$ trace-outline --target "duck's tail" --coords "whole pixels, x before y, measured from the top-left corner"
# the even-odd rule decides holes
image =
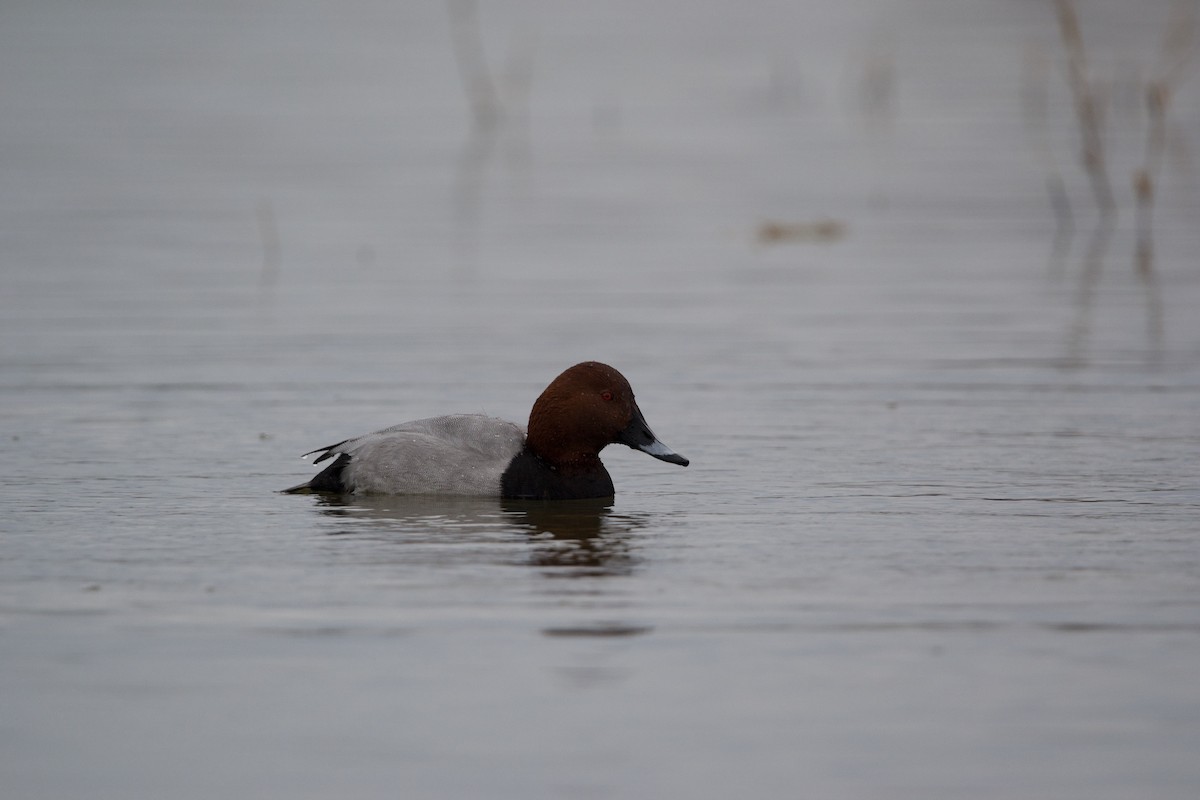
[[[340,453],[334,461],[321,472],[305,483],[283,490],[282,493],[297,494],[309,494],[320,493],[347,494],[350,490],[342,478],[343,471],[351,458],[348,454]],[[332,454],[328,452],[316,461],[327,459]]]

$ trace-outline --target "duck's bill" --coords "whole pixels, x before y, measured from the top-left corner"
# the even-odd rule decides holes
[[[675,452],[661,441],[656,438],[653,442],[645,446],[637,446],[635,448],[661,460],[683,466],[687,466],[690,462],[687,458]]]
[[[632,448],[646,453],[654,457],[667,462],[686,466],[690,463],[688,459],[678,454],[656,437],[646,422],[639,408],[635,404],[633,416],[628,426],[618,434],[616,441]]]

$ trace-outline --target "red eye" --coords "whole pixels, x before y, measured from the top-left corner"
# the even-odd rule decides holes
[[[602,399],[606,401],[610,401],[614,398],[612,392],[608,390],[603,390],[601,394]]]

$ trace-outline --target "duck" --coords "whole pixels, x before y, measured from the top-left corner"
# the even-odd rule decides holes
[[[598,453],[610,444],[622,444],[666,462],[686,466],[691,462],[658,439],[646,422],[627,379],[614,367],[595,361],[587,361],[567,368],[550,383],[533,404],[526,429],[513,422],[481,414],[454,414],[410,421],[313,450],[303,457],[316,456],[315,465],[332,458],[333,462],[305,483],[286,489],[285,493],[488,496],[511,500],[560,500],[612,498],[615,494],[614,484]]]

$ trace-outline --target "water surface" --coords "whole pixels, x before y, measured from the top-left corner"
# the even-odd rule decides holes
[[[1093,71],[1111,87],[1106,143],[1118,214],[1104,226],[1076,158],[1079,142],[1051,5],[989,2],[677,4],[485,4],[478,26],[441,3],[10,4],[0,15],[0,144],[7,175],[0,191],[0,416],[9,479],[0,484],[0,772],[6,797],[858,797],[1194,798],[1200,783],[1194,744],[1200,734],[1200,297],[1197,175],[1185,157],[1200,127],[1195,81],[1174,94],[1153,222],[1153,260],[1139,268],[1131,175],[1144,163],[1147,125],[1136,85],[1154,70],[1171,4],[1077,3]],[[581,359],[604,359],[627,374],[654,431],[693,463],[683,470],[622,448],[604,452],[618,492],[614,503],[549,506],[421,498],[322,499],[277,494],[314,472],[298,454],[351,435],[442,412],[483,412],[520,420],[551,377]],[[473,115],[451,43],[479,38],[502,112]],[[1070,226],[1056,217],[1045,186],[1057,174],[1071,199]]]

